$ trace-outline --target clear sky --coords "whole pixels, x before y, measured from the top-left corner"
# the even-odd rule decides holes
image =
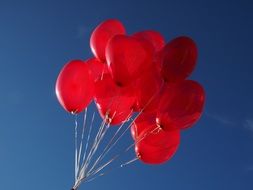
[[[168,41],[174,37],[181,35],[189,35],[197,42],[199,50],[199,58],[197,67],[191,78],[202,83],[206,90],[207,100],[203,116],[196,126],[182,133],[182,141],[179,149],[174,158],[164,165],[154,166],[145,165],[138,161],[128,167],[117,170],[92,182],[83,185],[80,189],[96,190],[107,189],[116,189],[127,190],[132,189],[187,190],[222,190],[226,189],[235,190],[241,189],[246,190],[253,190],[253,84],[253,78],[252,74],[253,66],[252,40],[253,28],[253,5],[251,0],[212,0],[208,1],[200,0],[130,0],[126,1],[114,0],[62,0],[54,1],[50,0],[36,1],[0,0],[0,189],[20,190],[29,189],[43,190],[47,189],[58,190],[67,190],[72,186],[74,172],[73,157],[74,148],[73,141],[73,117],[65,112],[60,106],[56,99],[54,92],[55,80],[62,66],[71,59],[86,59],[92,56],[89,46],[89,37],[93,28],[100,22],[109,18],[118,18],[124,23],[129,34],[143,29],[154,29],[160,31]]]

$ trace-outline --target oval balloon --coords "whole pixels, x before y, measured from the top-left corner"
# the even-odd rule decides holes
[[[162,51],[162,65],[161,72],[163,77],[165,81],[170,82],[176,82],[181,81],[187,78],[191,74],[195,67],[197,60],[197,53],[198,55],[196,44],[191,38],[183,36],[174,39],[165,46]]]
[[[157,53],[159,51],[164,47],[165,43],[165,41],[163,36],[158,32],[153,30],[146,30],[144,31],[138,32],[134,34],[133,33],[133,37],[135,37],[141,40],[144,40],[149,42]]]
[[[135,38],[122,35],[115,35],[109,42],[106,48],[106,59],[108,66],[110,72],[114,80],[117,84],[121,86],[125,86],[129,84],[138,77],[144,72],[150,68],[152,64],[153,55],[153,51],[149,44],[140,41]]]
[[[58,100],[65,110],[72,113],[78,113],[88,106],[92,99],[94,94],[94,84],[91,76],[90,75],[88,65],[84,62],[80,60],[73,60],[65,65],[60,72],[57,79],[55,89]]]
[[[105,61],[105,49],[108,42],[112,37],[118,34],[124,34],[126,33],[125,29],[123,25],[119,20],[113,19],[108,19],[97,26],[94,30],[91,35],[90,42],[90,46],[93,53],[95,57],[99,59],[100,61],[104,63]]]
[[[96,81],[95,86],[95,101],[98,109],[102,118],[106,119],[106,122],[112,124],[112,125],[116,125],[126,121],[127,120],[131,117],[132,111],[133,113],[132,107],[135,101],[135,98],[129,90],[128,88],[122,87],[117,86],[114,82],[109,74],[107,74],[101,79]]]
[[[161,164],[171,159],[177,150],[179,146],[179,142],[173,142],[173,139],[171,142],[171,146],[165,147],[154,146],[146,144],[144,141],[142,141],[138,143],[136,143],[135,147],[135,151],[138,158],[143,162],[147,164]]]
[[[179,129],[185,129],[190,127],[199,120],[203,110],[205,99],[205,93],[203,87],[198,83],[191,80],[187,80],[180,83],[167,85],[162,93],[157,111],[157,119],[156,117],[157,124],[161,126],[164,130]]]

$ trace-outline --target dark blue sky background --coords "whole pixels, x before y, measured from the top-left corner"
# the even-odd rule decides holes
[[[253,29],[253,6],[251,0],[222,0],[218,1],[186,0],[163,1],[159,0],[130,0],[126,1],[114,0],[101,1],[93,0],[25,1],[0,0],[0,189],[22,190],[26,189],[46,190],[44,189],[61,190],[69,189],[73,181],[73,154],[74,150],[73,139],[73,117],[65,112],[57,102],[54,92],[55,80],[62,66],[71,59],[85,59],[91,57],[91,52],[89,48],[89,37],[93,28],[100,22],[109,18],[118,18],[124,23],[129,34],[139,30],[152,29],[160,31],[165,37],[167,41],[179,35],[189,35],[197,42],[199,50],[199,59],[197,68],[191,78],[203,84],[206,90],[207,100],[204,115],[195,127],[182,133],[182,142],[178,151],[171,161],[163,165],[157,166],[148,166],[139,162],[111,173],[92,182],[83,185],[80,189],[119,189],[124,190],[135,189],[184,190],[188,189],[197,190],[221,190],[225,189],[236,190],[240,189],[247,190],[253,189],[253,83],[252,71],[253,67],[252,39]]]

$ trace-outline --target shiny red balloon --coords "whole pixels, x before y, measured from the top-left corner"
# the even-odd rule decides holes
[[[58,76],[55,89],[58,100],[65,110],[72,113],[78,113],[88,106],[92,99],[94,94],[94,84],[91,76],[90,75],[89,69],[88,65],[84,62],[80,60],[73,60],[65,65],[62,69]]]
[[[131,132],[132,136],[137,143],[140,142],[144,141],[143,142],[148,145],[161,147],[165,148],[171,146],[171,143],[179,144],[180,142],[180,133],[179,129],[172,130],[166,131],[161,128],[156,122],[156,113],[146,114],[142,113],[136,120],[131,127]]]
[[[191,127],[194,123],[198,121],[201,116],[203,109],[205,101],[205,93],[203,88],[198,82],[188,80],[175,84],[168,84],[164,89],[162,93],[157,111],[157,116],[156,120],[158,125],[165,130],[178,129],[185,129]]]
[[[108,74],[109,72],[107,65],[108,64],[105,64],[101,62],[97,59],[96,58],[93,58],[89,59],[85,62],[88,64],[91,75],[93,78],[94,82],[99,79],[103,77],[103,75]]]
[[[101,79],[96,81],[95,86],[95,101],[100,114],[105,120],[106,118],[106,122],[112,124],[112,125],[116,125],[126,121],[127,120],[131,117],[132,113],[133,112],[132,107],[135,101],[135,97],[132,93],[127,87],[120,87],[115,84],[113,80],[109,74],[107,74]],[[108,115],[107,117],[105,116]]]
[[[165,45],[165,40],[163,36],[158,32],[153,30],[147,30],[139,32],[138,32],[133,35],[133,37],[135,37],[141,40],[143,40],[149,42],[152,46],[156,52],[161,50]]]
[[[192,39],[188,37],[183,36],[174,39],[165,46],[162,51],[161,58],[161,72],[163,77],[165,81],[170,82],[176,82],[181,81],[185,79],[191,74],[195,67],[197,60],[198,51],[197,53],[197,47],[195,43]]]
[[[171,140],[170,146],[166,147],[162,147],[150,145],[143,141],[141,141],[135,145],[135,151],[138,158],[143,162],[147,164],[161,164],[171,159],[177,150],[179,146],[179,142],[178,141],[174,142],[175,141]],[[170,136],[166,137],[169,138],[170,138]]]
[[[105,62],[105,49],[108,42],[112,37],[118,34],[124,34],[126,33],[125,29],[123,25],[119,20],[114,19],[110,19],[103,22],[96,27],[92,33],[90,40],[90,46],[93,53],[95,57],[99,59],[101,62]]]
[[[152,112],[157,109],[157,98],[159,94],[163,84],[163,82],[161,78],[154,68],[153,70],[142,74],[136,81],[134,85],[135,85],[136,103],[135,107],[135,111]]]
[[[114,80],[117,84],[121,86],[125,86],[129,84],[139,77],[141,74],[150,68],[152,64],[153,54],[153,50],[148,43],[144,43],[136,38],[122,35],[115,35],[109,42],[106,48],[106,58],[109,70]]]
[[[153,122],[156,118],[156,112],[153,113],[141,113],[135,120],[132,124],[130,129],[132,138],[135,140],[133,141],[138,141],[140,138],[140,134],[144,133],[149,129],[149,125],[146,125]],[[155,124],[156,126],[156,123]]]

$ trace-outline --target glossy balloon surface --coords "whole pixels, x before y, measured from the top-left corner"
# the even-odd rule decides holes
[[[161,164],[171,159],[177,150],[179,146],[179,144],[180,143],[171,141],[171,146],[165,147],[154,146],[146,144],[144,141],[140,141],[142,142],[137,143],[135,147],[135,151],[138,158],[143,162],[147,164]]]
[[[202,113],[205,101],[205,93],[203,88],[200,84],[195,81],[187,80],[177,84],[171,84],[166,86],[161,96],[157,112],[157,116],[156,120],[159,125],[165,130],[175,129],[185,129],[190,127],[198,121]]]
[[[93,53],[95,57],[101,61],[101,62],[105,62],[105,49],[109,40],[114,36],[118,34],[125,34],[125,29],[123,25],[119,20],[115,19],[110,19],[101,23],[96,27],[92,33],[90,40],[90,46]]]
[[[94,85],[92,77],[91,78],[90,73],[88,65],[84,62],[80,60],[75,60],[66,64],[62,69],[59,75],[58,76],[56,83],[56,89],[55,87],[57,97],[60,103],[63,107],[63,108],[69,112],[74,113],[79,113],[85,108],[86,108],[91,101],[93,97],[94,93]]]
[[[125,86],[129,84],[139,77],[140,75],[151,67],[152,63],[153,56],[153,51],[149,44],[144,43],[132,37],[125,36],[121,35],[117,35],[111,39],[107,46],[106,51],[106,58],[109,69],[114,80],[117,84],[121,86]]]
[[[174,39],[171,41],[163,48],[161,56],[161,63],[162,61],[161,69],[162,75],[165,81],[170,82],[176,82],[181,81],[187,78],[191,74],[195,67],[197,60],[198,51],[195,43],[192,39],[188,37],[183,36]]]

